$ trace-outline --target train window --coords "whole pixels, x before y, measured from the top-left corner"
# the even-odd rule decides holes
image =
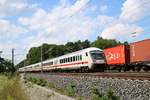
[[[90,51],[92,59],[100,60],[105,58],[104,57],[104,56],[102,52],[100,51],[94,50],[96,51]]]
[[[78,62],[79,60],[79,54],[78,56]]]
[[[88,56],[88,53],[86,51],[86,56]]]
[[[77,61],[77,56],[74,57],[76,57],[75,61]]]
[[[75,61],[75,56],[73,56],[73,61]]]
[[[69,58],[67,58],[68,63],[69,62]]]
[[[65,58],[64,59],[64,63],[66,63]]]
[[[82,55],[80,55],[80,60],[82,60]]]
[[[69,63],[70,61],[70,56],[68,59]]]
[[[66,57],[65,59],[67,64],[67,62],[68,62]]]
[[[52,65],[54,63],[52,62],[48,62],[43,65]]]
[[[72,61],[72,56],[71,58],[71,63]]]

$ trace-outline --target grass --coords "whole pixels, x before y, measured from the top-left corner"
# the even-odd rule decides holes
[[[64,91],[67,96],[74,97],[77,91],[77,89],[76,85],[74,85],[73,83],[71,84],[64,89]]]
[[[27,79],[29,80],[27,81],[29,81],[35,84],[42,86],[46,86],[47,85],[47,81],[45,79],[39,78],[31,77]]]
[[[103,94],[105,93],[100,93],[96,87],[92,87],[92,93],[91,100],[120,100],[119,97],[118,98],[110,88],[107,92],[108,93]]]
[[[18,76],[14,76],[10,75],[12,76],[6,75],[0,75],[0,100],[28,100],[26,95],[25,94],[24,90],[22,88],[20,83],[19,82],[19,77]]]

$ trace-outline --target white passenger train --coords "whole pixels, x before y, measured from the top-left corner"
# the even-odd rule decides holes
[[[90,70],[95,68],[95,66],[99,67],[99,69],[101,69],[100,67],[104,67],[100,65],[104,65],[106,63],[105,60],[104,54],[102,50],[98,48],[93,47],[89,47],[91,48],[88,48],[81,50],[71,53],[61,56],[48,60],[38,63],[31,65],[25,67],[19,68],[19,72],[28,72],[37,71],[41,71],[41,70],[45,71],[60,70],[58,69],[65,70],[84,70],[88,69]]]

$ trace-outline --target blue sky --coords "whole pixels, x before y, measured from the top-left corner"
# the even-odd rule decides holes
[[[0,49],[3,51],[2,56],[10,59],[11,48],[15,48],[16,56],[16,61],[14,62],[18,62],[23,59],[24,59],[26,54],[31,47],[41,45],[42,43],[57,44],[63,44],[69,41],[85,40],[86,39],[93,41],[99,36],[109,39],[115,39],[119,41],[125,41],[132,42],[136,41],[150,38],[150,25],[149,27],[150,19],[150,11],[149,13],[150,5],[150,0],[91,0],[10,0],[0,0],[0,26],[1,24],[0,33]],[[131,33],[136,32],[136,37],[133,38]],[[24,54],[18,56],[16,54]]]

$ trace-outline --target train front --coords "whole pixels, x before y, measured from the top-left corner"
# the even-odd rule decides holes
[[[90,50],[90,54],[92,61],[92,69],[102,71],[104,70],[105,66],[106,63],[104,54],[102,50],[92,50],[91,52]]]

